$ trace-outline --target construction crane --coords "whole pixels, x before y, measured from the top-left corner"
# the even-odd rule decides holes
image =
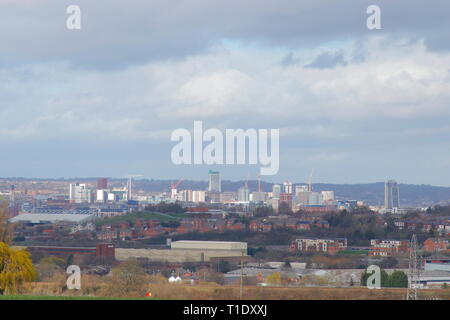
[[[128,200],[132,200],[132,179],[137,177],[141,177],[144,175],[138,174],[132,174],[127,176],[128,178],[127,188],[128,192]]]
[[[176,198],[177,190],[177,188],[181,183],[184,179],[180,179],[179,181],[174,184],[172,181],[170,186],[171,192],[171,197],[172,199]]]
[[[310,175],[309,174],[308,185],[308,191],[311,192],[312,192],[312,180],[314,172],[314,169],[312,169]]]
[[[261,190],[261,175],[259,174],[257,175],[258,183],[258,191],[260,194]]]

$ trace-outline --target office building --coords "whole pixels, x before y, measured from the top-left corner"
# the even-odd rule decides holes
[[[108,194],[107,190],[97,190],[96,201],[97,202],[101,203],[105,203],[107,200]]]
[[[221,181],[220,172],[210,170],[209,173],[209,186],[208,191],[211,192],[221,192]]]
[[[238,201],[241,202],[248,202],[249,200],[249,189],[247,183],[244,186],[238,189]]]
[[[325,203],[329,203],[334,201],[334,191],[323,191],[321,192],[322,194],[323,200]]]
[[[192,195],[193,199],[192,201],[195,202],[205,202],[205,195],[206,195],[205,191],[193,191]]]
[[[78,183],[74,184],[70,184],[69,189],[69,196],[70,202],[79,203],[90,203],[91,201],[91,190],[87,188],[86,184],[81,184]]]
[[[272,198],[277,199],[279,199],[281,191],[281,186],[278,184],[274,184],[272,187]]]
[[[292,194],[292,183],[288,181],[285,181],[283,185],[284,187],[284,193]]]
[[[108,179],[104,178],[99,178],[97,181],[97,190],[103,190],[108,188]]]
[[[385,208],[386,210],[395,211],[400,207],[399,198],[399,189],[396,181],[394,180],[388,180],[385,184]]]
[[[193,191],[191,190],[181,190],[180,192],[175,194],[175,199],[182,201],[192,202],[193,200]],[[173,196],[172,199],[174,199]],[[173,188],[172,190],[174,190]]]

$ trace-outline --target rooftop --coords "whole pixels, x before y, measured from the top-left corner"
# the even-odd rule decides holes
[[[66,221],[70,222],[81,223],[94,218],[96,216],[85,214],[42,214],[33,213],[29,214],[20,214],[8,220],[11,222],[22,222],[41,223],[46,222],[53,223],[59,221]]]

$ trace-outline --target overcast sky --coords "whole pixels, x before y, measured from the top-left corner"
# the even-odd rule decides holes
[[[101,0],[0,0],[0,177],[76,177],[97,176],[122,177],[128,174],[141,174],[148,178],[177,178],[206,180],[208,169],[220,170],[226,180],[255,179],[260,166],[174,166],[169,155],[175,143],[170,141],[171,132],[178,128],[193,129],[193,120],[203,120],[204,128],[233,129],[280,129],[280,169],[278,175],[263,178],[270,181],[304,181],[314,167],[317,182],[350,183],[382,181],[391,178],[403,183],[450,185],[450,3],[446,0],[376,0],[282,1],[241,0],[237,1],[185,0],[181,1]],[[375,3],[381,7],[382,30],[367,30],[367,6]],[[81,7],[81,30],[68,30],[66,7],[75,3]]]

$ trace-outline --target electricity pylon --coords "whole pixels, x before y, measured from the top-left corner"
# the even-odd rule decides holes
[[[406,300],[418,300],[418,288],[420,284],[420,264],[419,266],[420,261],[418,245],[416,236],[414,233],[410,242],[410,254],[409,258],[408,287]]]

